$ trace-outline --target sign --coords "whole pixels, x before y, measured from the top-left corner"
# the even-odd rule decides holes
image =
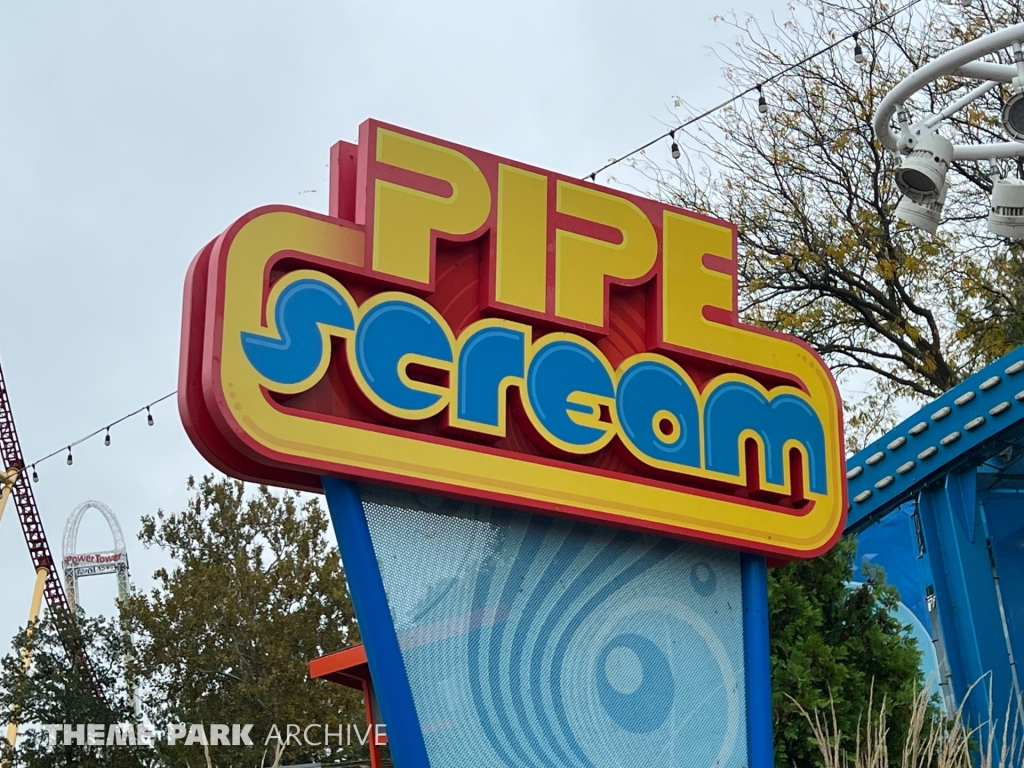
[[[724,222],[374,121],[365,122],[356,145],[340,142],[332,148],[330,211],[325,215],[286,206],[263,207],[241,217],[194,258],[186,282],[179,402],[187,432],[209,461],[236,477],[326,493],[378,703],[396,764],[409,768],[433,766],[657,764],[763,768],[772,764],[766,554],[778,559],[815,556],[830,547],[842,529],[846,506],[841,407],[834,380],[814,351],[797,340],[738,322],[736,232]]]
[[[63,559],[65,578],[72,581],[77,585],[77,579],[88,576],[112,574],[127,571],[128,566],[127,553],[123,551],[112,551],[110,552],[65,555]],[[77,587],[71,590],[73,594],[77,594]]]
[[[77,554],[67,555],[64,558],[65,566],[75,566],[85,564],[115,564],[127,561],[126,552],[107,552],[105,553]]]
[[[66,573],[76,578],[80,578],[89,576],[115,574],[123,570],[124,566],[115,564],[105,564],[103,565],[87,565],[75,566],[70,569],[66,569]]]
[[[359,491],[387,597],[382,612],[394,625],[400,654],[384,667],[405,670],[417,720],[410,732],[420,731],[431,766],[716,766],[738,768],[757,766],[747,742],[760,716],[746,713],[757,697],[747,693],[746,679],[767,672],[767,656],[746,660],[743,627],[750,601],[741,583],[740,553],[680,541],[395,490],[362,486]],[[393,712],[387,721],[390,740],[404,735]],[[382,690],[380,672],[370,670],[382,697],[394,694],[395,685]],[[356,601],[362,632],[372,616]],[[326,481],[332,516],[338,506]],[[770,696],[763,717],[771,728]]]
[[[361,126],[358,146],[340,142],[332,150],[330,215],[283,206],[262,207],[241,217],[197,255],[187,277],[179,400],[187,431],[210,462],[238,477],[316,491],[328,475],[693,540],[784,558],[815,556],[830,547],[842,529],[846,505],[841,410],[835,383],[819,356],[798,340],[740,323],[737,314],[736,236],[732,225],[654,201],[591,184],[371,120]]]

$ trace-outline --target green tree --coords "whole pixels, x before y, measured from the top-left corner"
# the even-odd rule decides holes
[[[920,652],[914,639],[893,613],[899,598],[895,588],[887,584],[880,569],[872,570],[866,583],[850,589],[856,548],[854,542],[845,538],[830,552],[814,560],[790,563],[769,572],[770,638],[777,766],[815,766],[823,764],[809,724],[799,708],[812,712],[835,708],[838,727],[851,753],[864,720],[872,715],[867,704],[873,700],[875,711],[883,700],[886,704],[889,754],[898,757],[909,732],[914,699],[923,682],[920,670]]]
[[[13,753],[5,738],[0,739],[0,764],[14,768],[140,768],[153,764],[153,750],[149,747],[64,745],[62,733],[56,737],[56,744],[51,745],[49,735],[39,728],[43,724],[137,724],[132,695],[126,682],[124,636],[116,621],[102,617],[88,618],[81,613],[74,622],[56,620],[50,613],[13,638],[12,651],[0,661],[0,721],[24,723]],[[78,647],[84,648],[96,681],[104,692],[102,700],[95,695],[81,666],[67,650],[64,641],[72,634],[77,636]],[[31,665],[27,670],[22,660],[30,653]]]
[[[171,723],[252,724],[253,747],[210,746],[209,761],[202,745],[161,746],[161,759],[171,768],[212,765],[218,768],[247,768],[274,763],[273,743],[266,755],[265,738],[275,724],[284,736],[286,724],[358,724],[366,722],[361,700],[355,692],[332,683],[309,680],[309,660],[359,642],[339,553],[327,537],[328,520],[315,497],[302,504],[292,492],[276,495],[262,486],[247,495],[243,482],[209,477],[188,483],[193,495],[184,511],[144,517],[140,539],[144,545],[162,547],[176,563],[173,568],[155,572],[156,587],[147,595],[135,590],[121,607],[123,621],[134,639],[130,668],[141,680],[146,713],[161,730]],[[284,763],[327,762],[357,755],[360,751],[346,746],[316,749],[292,744],[285,749]]]

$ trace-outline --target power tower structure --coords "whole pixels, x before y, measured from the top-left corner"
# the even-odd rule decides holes
[[[65,526],[62,549],[64,578],[70,603],[77,609],[80,605],[79,580],[90,576],[115,575],[118,582],[118,594],[121,601],[127,597],[129,588],[129,569],[128,556],[124,536],[118,519],[109,506],[100,501],[86,500],[74,509]],[[96,510],[105,520],[113,538],[113,549],[99,552],[79,553],[77,547],[78,534],[84,516],[91,509]]]

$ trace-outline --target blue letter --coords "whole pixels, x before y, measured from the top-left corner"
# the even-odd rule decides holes
[[[700,468],[699,409],[691,385],[675,370],[666,364],[646,359],[629,366],[619,381],[616,393],[616,411],[623,431],[629,442],[641,452],[654,459],[690,467]],[[660,430],[654,419],[662,410],[673,417],[671,431]]]
[[[355,338],[355,355],[360,372],[371,389],[381,400],[397,409],[419,411],[435,406],[443,395],[438,393],[411,388],[400,377],[399,365],[404,355],[415,354],[443,363],[451,363],[453,359],[451,344],[445,330],[427,310],[409,302],[398,300],[387,300],[371,308],[360,321]]]
[[[532,359],[527,376],[527,388],[529,401],[543,428],[558,440],[578,448],[592,446],[608,434],[611,424],[604,428],[579,424],[571,418],[570,412],[588,415],[595,424],[598,419],[594,415],[596,404],[592,407],[568,401],[576,393],[612,399],[614,395],[613,383],[602,359],[586,346],[569,340],[558,340],[544,346]]]
[[[473,332],[461,347],[458,365],[457,418],[493,427],[499,427],[500,415],[505,409],[505,403],[499,390],[503,380],[509,377],[523,378],[524,374],[525,335],[521,330],[504,327],[486,326]]]
[[[331,286],[315,279],[303,278],[286,287],[281,293],[274,308],[274,317],[280,339],[253,333],[241,332],[241,341],[245,354],[251,365],[266,379],[282,385],[296,385],[314,375],[330,350],[330,342],[322,335],[322,327],[352,330],[354,326],[352,310],[346,298]]]
[[[714,388],[705,405],[704,418],[706,469],[739,477],[742,448],[738,443],[743,430],[751,430],[759,435],[764,445],[765,477],[769,483],[781,486],[784,482],[787,459],[784,449],[786,441],[795,440],[802,444],[807,456],[810,491],[819,494],[827,494],[826,457],[823,428],[819,417],[805,400],[793,394],[779,394],[769,401],[755,386],[739,381],[728,381]]]

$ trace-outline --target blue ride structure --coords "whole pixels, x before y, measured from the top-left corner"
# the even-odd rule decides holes
[[[847,460],[850,508],[845,531],[858,539],[858,568],[863,578],[871,578],[867,562],[883,566],[888,580],[901,592],[904,616],[924,645],[926,671],[933,672],[950,714],[960,707],[973,726],[993,719],[1001,724],[1006,713],[1022,716],[1016,659],[1024,657],[1024,345],[963,381]]]

